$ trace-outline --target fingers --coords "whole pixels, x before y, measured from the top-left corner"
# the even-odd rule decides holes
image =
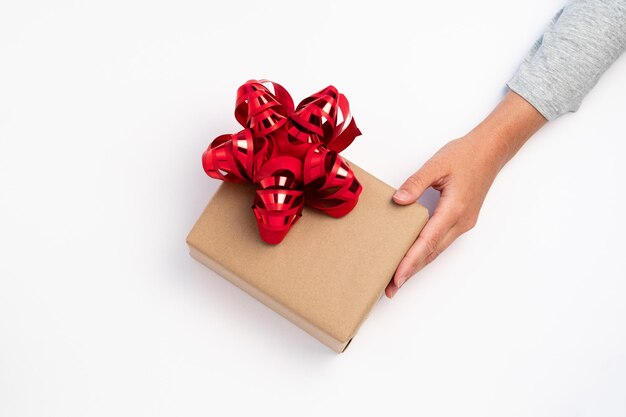
[[[436,167],[433,163],[429,161],[423,167],[408,178],[396,192],[393,196],[393,201],[399,204],[404,205],[413,203],[422,195],[424,191],[438,179]]]
[[[386,288],[386,294],[390,299],[397,291],[409,278],[433,260],[455,240],[461,233],[461,228],[457,226],[458,219],[455,206],[451,201],[449,197],[443,195],[431,219],[429,220],[418,238],[406,254],[398,266],[393,278]]]
[[[436,259],[443,251],[449,247],[452,242],[461,235],[460,234],[455,226],[450,230],[442,240],[439,246],[434,251],[429,253],[423,260],[414,266],[409,274],[404,280],[398,280],[398,276],[394,274],[394,278],[388,283],[385,292],[388,298],[392,298],[400,288],[407,281],[424,267]]]

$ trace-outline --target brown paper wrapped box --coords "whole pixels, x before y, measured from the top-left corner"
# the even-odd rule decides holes
[[[251,208],[254,196],[254,185],[225,183],[221,185],[188,235],[187,240],[192,256],[294,323],[337,352],[343,352],[383,292],[401,259],[417,237],[429,217],[427,210],[417,203],[407,206],[395,205],[391,199],[394,189],[352,163],[349,163],[363,187],[358,204],[348,215],[337,219],[305,206],[302,215],[279,245],[269,245],[261,240]]]

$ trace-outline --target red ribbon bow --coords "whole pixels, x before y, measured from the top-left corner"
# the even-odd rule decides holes
[[[237,133],[218,136],[203,154],[203,168],[210,177],[236,183],[253,182],[258,187],[252,208],[256,218],[261,238],[267,243],[276,244],[281,242],[291,227],[300,217],[305,202],[309,205],[333,217],[341,217],[350,212],[356,204],[362,188],[348,164],[337,154],[352,143],[361,133],[350,113],[348,100],[331,85],[305,99],[294,109],[294,103],[288,92],[279,84],[265,80],[250,80],[238,89],[235,116],[244,129]],[[273,87],[273,93],[267,86]]]

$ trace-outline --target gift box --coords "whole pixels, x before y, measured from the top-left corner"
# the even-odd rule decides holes
[[[295,105],[288,91],[279,84],[265,80],[249,80],[238,89],[234,116],[244,129],[236,133],[217,136],[202,155],[204,171],[211,177],[225,181],[219,188],[188,236],[187,241],[192,256],[217,272],[336,351],[343,352],[393,276],[396,267],[427,221],[428,211],[421,205],[397,206],[391,200],[394,189],[338,155],[361,133],[351,115],[348,100],[331,85]]]
[[[251,214],[250,203],[254,198],[255,186],[247,184],[222,183],[187,237],[187,241],[192,256],[313,336],[337,352],[343,352],[380,297],[393,275],[398,264],[417,237],[428,218],[428,211],[418,203],[402,207],[392,202],[393,188],[352,163],[348,163],[363,186],[358,203],[351,212],[339,219],[328,216],[317,210],[305,206],[301,217],[279,245],[271,245],[260,239],[255,218]]]

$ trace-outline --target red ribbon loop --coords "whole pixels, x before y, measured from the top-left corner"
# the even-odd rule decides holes
[[[267,80],[250,80],[238,89],[234,116],[244,129],[236,134],[219,136],[209,146],[202,158],[204,171],[211,177],[235,183],[252,182],[258,186],[252,209],[256,218],[261,238],[267,243],[276,244],[281,242],[291,227],[300,217],[305,203],[333,217],[342,217],[351,211],[357,203],[362,188],[348,164],[338,153],[350,145],[361,133],[351,115],[348,100],[331,85],[300,102],[295,108],[291,96],[281,85]]]

